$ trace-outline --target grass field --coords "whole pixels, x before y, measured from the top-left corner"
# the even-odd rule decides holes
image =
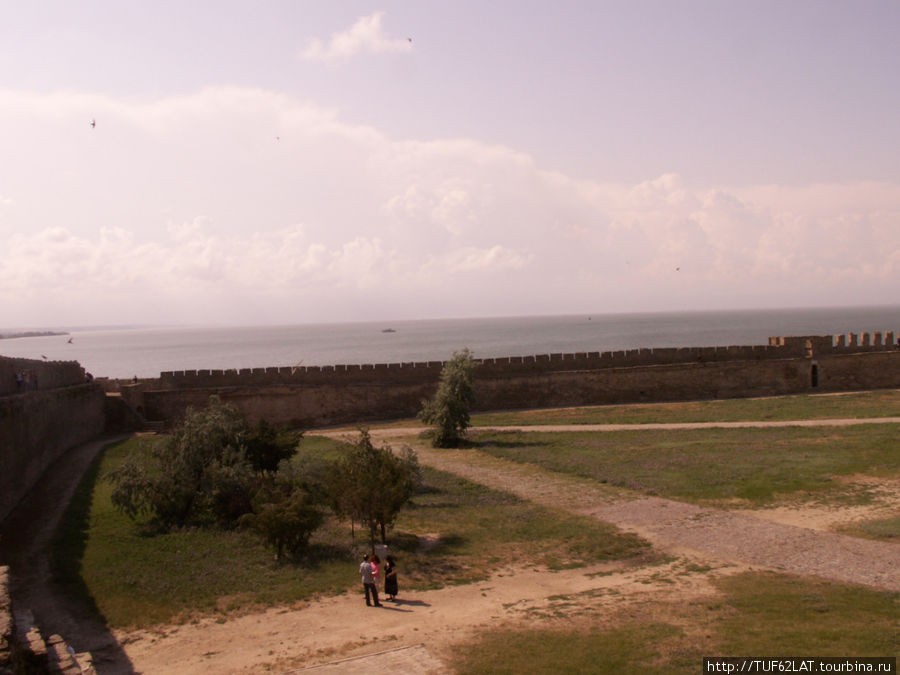
[[[367,540],[359,531],[353,540],[348,524],[331,519],[313,537],[308,557],[291,563],[275,563],[272,553],[248,532],[190,529],[151,535],[112,507],[109,484],[98,478],[116,466],[135,445],[159,441],[153,438],[136,438],[107,449],[85,478],[67,514],[56,543],[57,577],[115,627],[134,627],[188,619],[200,613],[226,613],[309,599],[317,594],[335,594],[358,585],[357,566]],[[486,578],[491,571],[522,555],[555,569],[605,560],[650,556],[647,542],[592,519],[557,512],[426,467],[424,488],[389,533],[389,543],[404,559],[404,586],[410,589],[437,588],[449,583],[465,583]],[[341,447],[339,442],[313,437],[303,441],[301,455],[335,456]],[[421,547],[422,534],[438,534],[433,546]]]
[[[542,672],[567,673],[700,673],[703,656],[729,655],[778,657],[817,656],[896,656],[900,645],[897,625],[898,595],[780,574],[751,572],[725,577],[715,582],[721,594],[716,599],[632,608],[627,612],[598,614],[585,617],[565,628],[492,632],[459,650],[455,668],[464,674]]]
[[[584,432],[551,433],[507,431],[472,431],[469,443],[483,452],[517,462],[532,463],[548,470],[573,474],[651,494],[708,505],[759,506],[802,495],[806,499],[841,501],[866,501],[870,496],[865,487],[851,488],[837,477],[859,474],[887,477],[900,476],[899,424],[827,428],[803,427],[684,430],[643,430],[596,433]]]

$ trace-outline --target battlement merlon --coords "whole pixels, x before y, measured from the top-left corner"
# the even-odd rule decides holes
[[[767,345],[703,347],[668,347],[607,351],[544,354],[476,359],[482,377],[500,377],[521,372],[531,373],[616,368],[687,363],[782,359],[898,349],[894,339],[894,331],[840,335],[786,336],[770,337]],[[161,373],[159,379],[146,381],[150,387],[165,389],[189,389],[211,387],[293,386],[327,384],[343,381],[375,385],[388,382],[412,384],[437,378],[444,365],[442,361],[419,362],[254,368],[250,369],[168,371]]]

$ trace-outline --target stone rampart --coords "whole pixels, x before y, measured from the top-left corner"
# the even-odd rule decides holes
[[[0,566],[0,673],[17,673],[17,665],[14,661],[14,637],[15,627],[13,619],[11,599],[9,589],[9,566]]]
[[[0,356],[0,396],[40,389],[51,389],[85,383],[86,377],[85,371],[79,363],[74,361],[41,361],[29,359],[6,357]]]
[[[76,362],[51,363],[18,359],[0,358],[0,368],[12,368],[14,391],[0,397],[0,520],[4,519],[21,498],[49,466],[71,447],[95,438],[103,432],[105,424],[104,408],[105,396],[99,385],[85,382],[84,372]],[[36,387],[16,386],[15,375],[16,369],[32,370],[37,373]]]
[[[584,371],[657,365],[721,362],[771,360],[806,356],[810,349],[818,355],[892,350],[896,348],[893,331],[830,336],[771,337],[768,345],[676,348],[647,348],[618,351],[563,353],[479,359],[479,372],[507,376],[580,370]],[[435,380],[445,363],[438,361],[381,364],[314,366],[288,366],[246,369],[167,371],[161,373],[158,381],[149,381],[152,388],[161,390],[206,388],[313,385],[331,385],[336,383],[375,384],[386,382],[412,384]]]
[[[475,384],[478,410],[487,410],[770,395],[856,388],[900,386],[899,352],[891,332],[843,336],[798,336],[770,338],[768,345],[691,348],[665,348],[552,354],[479,359]],[[373,421],[412,416],[420,409],[422,400],[434,394],[444,362],[427,362],[317,367],[278,367],[238,370],[203,370],[162,373],[159,379],[121,386],[122,397],[149,419],[172,423],[182,417],[187,407],[204,407],[212,393],[237,406],[251,419],[305,427]]]

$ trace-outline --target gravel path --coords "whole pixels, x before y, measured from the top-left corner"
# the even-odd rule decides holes
[[[747,515],[655,497],[644,497],[632,492],[494,457],[475,450],[437,450],[412,441],[422,463],[551,507],[591,516],[637,533],[663,548],[696,551],[722,559],[849,583],[855,583],[891,591],[900,591],[900,544],[869,540],[779,523]],[[862,422],[858,420],[823,420],[801,424],[831,426]],[[410,434],[392,435],[386,430],[377,437],[411,443]],[[641,428],[670,428],[675,425],[641,425]],[[751,426],[785,426],[780,423],[762,423]],[[564,430],[560,427],[542,427],[541,431]],[[899,418],[881,418],[888,422]]]
[[[880,417],[878,418],[827,418],[810,420],[706,422],[626,424],[581,424],[502,426],[480,426],[471,428],[472,432],[483,431],[567,432],[603,432],[626,431],[731,428],[827,427],[839,427],[875,424],[900,424],[900,417]],[[398,427],[394,428],[369,429],[372,438],[399,438],[416,437],[427,431],[428,427]],[[356,428],[342,428],[338,429],[310,432],[319,435],[342,438],[356,435]]]

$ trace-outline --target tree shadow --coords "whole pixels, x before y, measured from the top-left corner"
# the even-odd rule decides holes
[[[510,440],[487,439],[485,440],[466,440],[457,447],[464,449],[469,449],[480,450],[490,448],[515,449],[549,446],[551,444],[549,441],[528,439],[527,441],[521,440],[516,441]]]

